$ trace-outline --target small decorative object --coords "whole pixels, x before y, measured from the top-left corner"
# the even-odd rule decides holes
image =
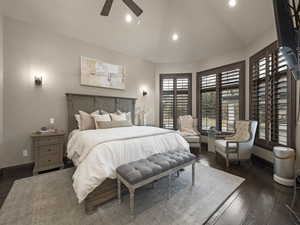
[[[138,125],[142,126],[146,125],[146,119],[147,115],[146,108],[144,107],[141,107],[137,108],[137,119]]]
[[[44,126],[42,127],[41,127],[39,132],[42,133],[48,133],[49,132],[48,127]]]
[[[54,123],[55,125],[55,119],[54,118],[50,118],[49,121],[50,125],[49,128],[49,132],[55,132]]]
[[[100,60],[86,57],[81,57],[81,85],[97,87],[117,89],[124,90],[125,88],[125,71],[124,66],[106,63]]]
[[[36,86],[41,86],[42,84],[42,76],[36,76],[34,77],[35,83]]]

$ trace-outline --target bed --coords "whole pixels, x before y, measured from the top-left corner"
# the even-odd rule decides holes
[[[107,201],[117,197],[117,183],[115,177],[115,170],[119,165],[144,158],[156,153],[177,150],[189,151],[189,145],[177,132],[158,128],[137,126],[83,131],[77,130],[77,123],[74,116],[80,109],[87,112],[92,112],[98,109],[108,112],[115,112],[119,110],[123,112],[131,112],[132,121],[134,121],[135,115],[135,107],[136,99],[132,98],[101,96],[92,95],[72,94],[67,93],[68,122],[68,127],[69,137],[67,153],[69,158],[71,159],[76,167],[73,177],[73,187],[78,199],[79,204],[84,202],[87,213],[91,213],[100,205]]]

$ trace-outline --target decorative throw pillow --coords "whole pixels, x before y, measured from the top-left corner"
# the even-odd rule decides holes
[[[191,115],[188,115],[184,116],[180,116],[180,124],[181,130],[192,130],[194,129],[193,125],[194,121],[192,116]]]
[[[96,129],[99,129],[97,121],[98,122],[110,122],[111,120],[110,115],[108,114],[104,114],[102,115],[93,115],[94,120]]]
[[[124,112],[123,112],[119,110],[116,111],[118,112],[114,113],[120,115],[125,114],[126,120],[127,120],[131,123],[132,123],[132,119],[131,112],[126,112],[128,113]]]
[[[97,125],[98,128],[96,129],[105,129],[121,127],[131,127],[132,125],[129,121],[125,120],[121,121],[97,121],[97,123],[96,121]]]
[[[109,114],[107,111],[103,110],[100,111],[101,115]]]
[[[112,121],[126,121],[127,120],[126,115],[125,113],[120,113],[122,114],[116,113],[110,113],[110,114]]]
[[[91,130],[96,128],[95,125],[94,119],[93,116],[95,115],[99,115],[99,110],[98,110],[94,112],[90,114],[89,114],[83,111],[79,111],[80,119],[80,129],[81,131],[86,130]]]

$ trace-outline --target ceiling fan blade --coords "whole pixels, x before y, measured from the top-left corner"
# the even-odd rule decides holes
[[[103,16],[108,16],[110,12],[113,2],[113,0],[106,0],[106,1],[102,9],[101,14]]]
[[[131,9],[134,14],[138,17],[139,16],[143,13],[143,10],[132,0],[123,0],[123,1],[127,6],[127,7]]]

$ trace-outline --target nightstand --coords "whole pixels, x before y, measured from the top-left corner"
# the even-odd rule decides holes
[[[34,133],[31,135],[32,145],[32,149],[34,157],[34,161],[35,165],[34,164],[33,174],[36,175],[40,172],[43,171],[51,169],[58,168],[63,169],[64,166],[63,161],[63,152],[65,137],[65,133],[61,131],[57,131],[59,132],[42,134]]]

